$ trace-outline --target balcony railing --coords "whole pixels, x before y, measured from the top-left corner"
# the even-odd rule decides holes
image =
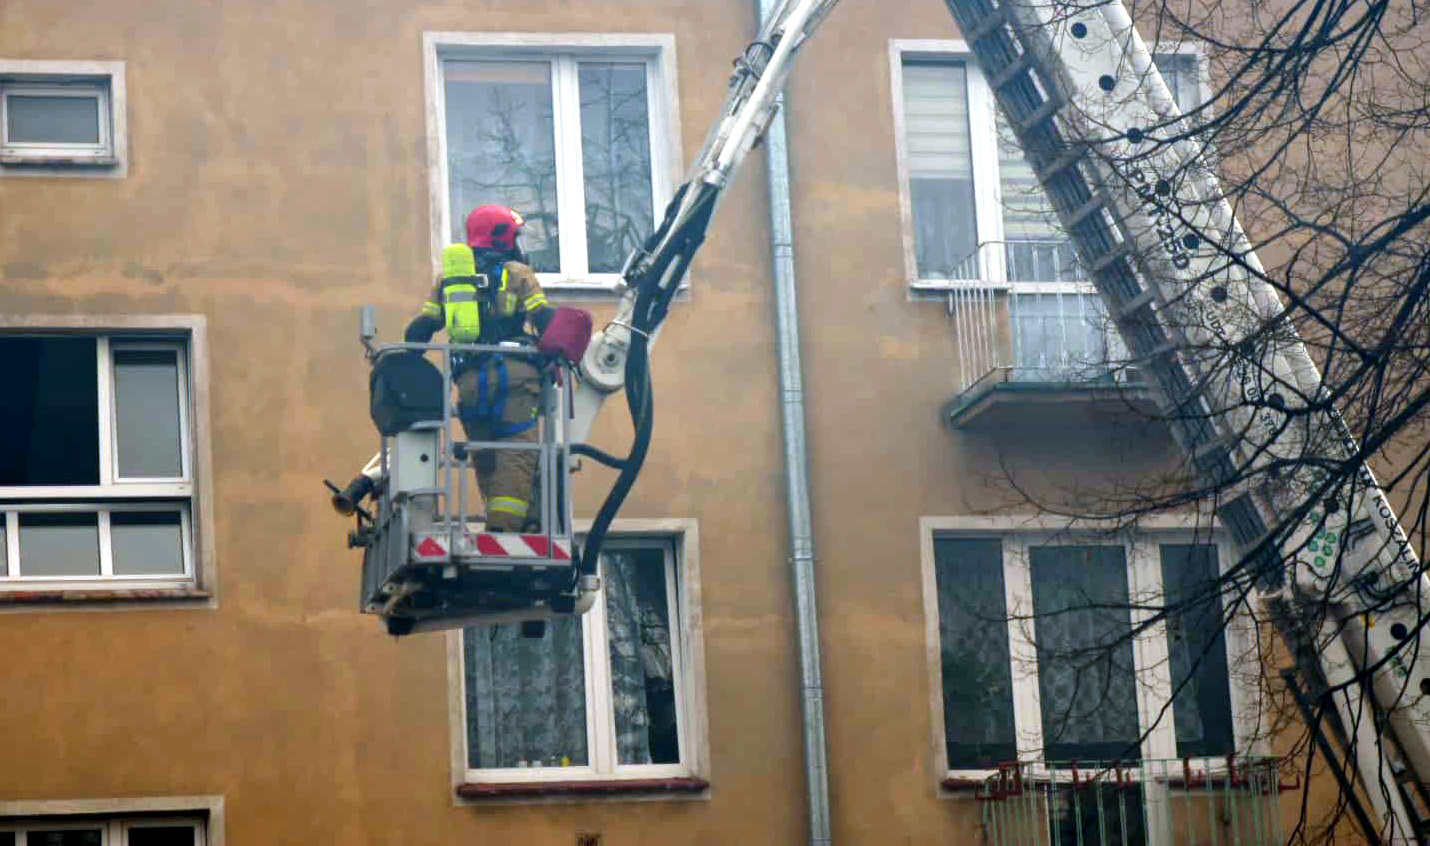
[[[1127,354],[1091,284],[1084,282],[1067,241],[987,241],[958,264],[959,271],[948,279],[923,280],[922,290],[938,290],[945,295],[958,357],[955,395],[943,407],[950,426],[963,427],[1006,417],[1001,412],[989,418],[986,412],[1030,402],[1047,404],[1052,389],[1068,398],[1084,398],[1115,411],[1132,405],[1151,412],[1154,407],[1137,370],[1127,366]],[[1110,405],[1106,391],[1085,391],[1089,388],[1132,388]]]
[[[1087,280],[1087,276],[1077,261],[1070,241],[1063,239],[1010,239],[982,242],[972,252],[955,262],[943,273],[941,269],[924,281],[930,287],[956,287],[959,281],[1007,282],[1022,283],[1081,282]],[[947,279],[949,284],[940,286],[939,281]]]
[[[960,393],[991,377],[1006,381],[1072,384],[1112,381],[1112,355],[1119,347],[1109,331],[1102,304],[1094,293],[1076,289],[1080,274],[1067,241],[1016,241],[986,242],[959,264],[958,276],[968,281],[950,280],[947,289],[949,315],[953,321],[960,362],[959,389]],[[1033,282],[1056,283],[1051,286],[1017,288],[1017,284]]]
[[[990,846],[1261,846],[1279,846],[1283,841],[1278,795],[1300,785],[1283,783],[1276,758],[1231,758],[1227,759],[1161,759],[1122,763],[1074,762],[1021,762],[1004,765],[978,788],[984,843]]]

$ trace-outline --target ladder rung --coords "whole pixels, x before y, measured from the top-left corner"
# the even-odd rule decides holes
[[[1061,105],[1055,96],[1047,100],[1019,124],[1024,131],[1031,129],[1054,115]]]
[[[1240,539],[1236,539],[1242,549],[1254,549],[1266,542],[1267,546],[1262,554],[1263,559],[1268,554],[1273,557],[1280,558],[1280,547],[1277,541],[1278,531],[1264,531],[1248,542],[1242,543]],[[1224,494],[1232,500],[1245,500],[1252,504],[1248,506],[1260,516],[1262,510],[1257,504],[1252,484],[1245,479],[1226,489]],[[1253,566],[1258,562],[1252,561]]]
[[[974,44],[982,40],[997,30],[1007,21],[1001,6],[991,12],[968,33],[968,44]]]
[[[1131,253],[1125,242],[1119,244],[1111,250],[1096,260],[1090,267],[1090,274],[1094,277],[1098,276],[1112,265],[1126,257]]]
[[[1143,357],[1149,360],[1161,358],[1165,356],[1174,355],[1177,353],[1177,346],[1168,340],[1150,350]]]
[[[1233,480],[1238,471],[1234,452],[1225,448],[1226,443],[1217,439],[1201,445],[1193,452],[1192,461],[1197,471],[1219,485],[1225,485]],[[1248,480],[1240,479],[1238,485],[1248,485]]]
[[[1217,435],[1208,440],[1192,446],[1192,453],[1194,462],[1198,462],[1203,457],[1211,454],[1220,453],[1232,456],[1235,442],[1230,439]]]
[[[1055,159],[1045,167],[1038,170],[1037,175],[1040,182],[1046,183],[1059,173],[1077,164],[1086,154],[1088,149],[1086,145],[1078,144],[1068,150]]]
[[[1095,196],[1071,213],[1067,225],[1068,230],[1074,229],[1090,217],[1098,213],[1106,206],[1100,197]]]
[[[1033,68],[1034,60],[1030,54],[1024,53],[1002,70],[997,73],[990,81],[990,87],[995,91],[999,90],[1027,71]]]
[[[1125,321],[1136,313],[1155,301],[1155,292],[1151,290],[1146,290],[1119,306],[1118,321]]]

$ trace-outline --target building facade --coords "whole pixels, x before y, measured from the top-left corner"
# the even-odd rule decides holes
[[[723,100],[730,61],[756,32],[753,4],[589,3],[65,3],[13,0],[0,9],[0,332],[5,438],[0,450],[0,644],[9,694],[0,719],[0,843],[793,843],[808,839],[800,678],[787,532],[767,191],[757,153],[733,185],[654,355],[657,422],[649,463],[615,527],[603,603],[533,644],[502,628],[394,639],[357,610],[358,561],[321,481],[346,479],[373,450],[356,309],[375,304],[383,339],[394,340],[429,292],[436,255],[473,204],[504,201],[529,219],[526,246],[552,300],[609,316],[620,261],[655,223]],[[1086,595],[1132,605],[1137,596],[1193,590],[1230,562],[1222,540],[1197,518],[1154,520],[1137,533],[1073,532],[1029,503],[1132,485],[1174,461],[1167,431],[1138,414],[1137,376],[1100,364],[1117,352],[1067,246],[1052,226],[943,5],[848,1],[804,50],[788,90],[789,148],[833,839],[844,843],[1036,842],[985,784],[1002,760],[1102,761],[1138,748],[1140,786],[1085,807],[1120,821],[1086,842],[1182,842],[1172,829],[1266,842],[1277,804],[1225,775],[1225,757],[1274,753],[1258,730],[1253,633],[1235,622],[1213,638],[1195,619],[1126,636],[1136,619],[1064,614],[1065,625],[1021,618],[1068,611]],[[1180,98],[1200,97],[1198,55],[1162,44],[1160,60]],[[612,476],[594,465],[577,474],[577,514],[591,515]],[[1039,649],[1085,650],[1111,636],[1113,655],[1083,672]],[[617,452],[629,435],[614,407],[599,423],[592,442]]]

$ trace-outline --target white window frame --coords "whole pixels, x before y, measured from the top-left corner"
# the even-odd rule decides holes
[[[190,433],[189,382],[187,358],[187,343],[183,341],[153,341],[112,336],[99,338],[101,375],[100,380],[101,404],[108,407],[101,410],[101,437],[108,440],[107,447],[102,444],[108,458],[101,462],[102,483],[120,486],[142,485],[174,490],[175,495],[192,494],[192,437]],[[123,477],[120,472],[118,451],[119,439],[113,434],[117,428],[117,405],[112,394],[114,355],[119,352],[175,352],[177,364],[181,472],[178,478],[160,477]],[[108,476],[103,475],[107,465]]]
[[[919,275],[915,245],[907,135],[904,115],[905,101],[902,67],[906,59],[962,63],[967,70],[970,147],[975,187],[976,245],[1000,245],[1005,239],[995,114],[996,100],[966,41],[954,39],[890,39],[889,54],[902,242],[907,283],[914,294],[971,290],[982,291],[1005,291],[1011,294],[1097,294],[1090,281],[1021,282],[1008,280],[1002,249],[987,248],[988,260],[981,263],[984,279],[923,279]],[[1173,53],[1197,57],[1198,88],[1204,103],[1209,95],[1206,57],[1197,45],[1174,41],[1160,41],[1151,50],[1157,55]]]
[[[103,846],[128,846],[126,831],[136,828],[191,824],[199,829],[199,846],[224,846],[225,810],[222,795],[199,795],[132,798],[38,800],[0,800],[0,830],[7,831],[63,828],[86,829],[105,827],[108,838]],[[119,826],[119,835],[109,835],[107,829],[112,823]]]
[[[604,591],[582,621],[588,752],[588,766],[475,769],[467,766],[469,759],[465,686],[465,659],[461,630],[450,631],[448,638],[453,784],[531,784],[578,781],[620,781],[677,778],[707,779],[709,757],[703,635],[701,624],[698,530],[695,520],[616,519],[605,544],[606,551],[663,545],[667,556],[666,571],[672,654],[675,659],[674,689],[680,762],[676,764],[618,764]],[[601,798],[583,795],[570,800],[586,802]],[[664,798],[681,798],[678,793]]]
[[[119,178],[127,175],[128,157],[127,126],[127,99],[124,62],[29,60],[0,60],[0,176],[65,176],[99,178]],[[99,108],[99,142],[95,144],[16,142],[9,141],[8,99],[15,96],[93,96]]]
[[[92,158],[107,158],[113,155],[110,141],[109,98],[106,84],[97,81],[81,80],[71,83],[52,83],[6,80],[0,83],[0,145],[7,156],[16,156]],[[97,124],[97,140],[93,143],[48,141],[44,142],[12,140],[9,136],[9,120],[10,98],[17,96],[40,98],[83,98],[95,101]]]
[[[47,504],[0,504],[4,519],[7,570],[0,573],[0,592],[7,590],[30,590],[45,586],[77,587],[98,584],[110,589],[182,588],[195,583],[191,507],[187,500],[179,504],[175,501],[114,504],[102,501],[83,503]],[[20,540],[21,515],[37,513],[72,513],[93,514],[97,515],[100,575],[42,576],[23,576],[20,564],[23,552]],[[111,540],[111,514],[116,513],[171,512],[178,510],[180,517],[180,537],[183,566],[183,574],[130,575],[115,577],[113,570],[113,550]]]
[[[1129,600],[1136,605],[1138,597],[1160,596],[1162,588],[1160,545],[1194,543],[1215,545],[1223,572],[1237,560],[1236,552],[1214,520],[1168,516],[1144,519],[1138,532],[1115,534],[1092,526],[1070,531],[1064,519],[1035,517],[925,517],[920,520],[927,650],[931,684],[932,728],[931,751],[939,778],[984,779],[995,775],[994,769],[950,769],[945,736],[943,686],[934,540],[937,536],[1001,540],[1006,609],[1009,616],[1032,617],[1033,603],[1028,547],[1038,545],[1123,545],[1127,555]],[[1166,625],[1161,621],[1138,635],[1133,644],[1140,733],[1165,709],[1153,730],[1143,739],[1140,752],[1144,760],[1177,758],[1174,703],[1169,701],[1172,685]],[[1039,685],[1036,672],[1020,671],[1020,667],[1036,667],[1035,619],[1009,619],[1008,630],[1016,746],[1019,759],[1040,762],[1044,759]],[[1239,681],[1246,669],[1239,663],[1254,653],[1255,622],[1238,610],[1224,630],[1235,752],[1237,756],[1266,754],[1265,739],[1255,736],[1256,715],[1263,711],[1259,687]],[[1217,758],[1191,758],[1191,768],[1198,773],[1225,772],[1225,761]],[[1150,611],[1132,608],[1129,620],[1134,627],[1152,615]]]
[[[0,501],[68,499],[81,497],[188,498],[193,495],[192,471],[193,467],[189,375],[188,356],[189,339],[172,338],[156,339],[151,335],[129,335],[121,331],[101,331],[92,333],[68,333],[77,339],[88,338],[95,340],[99,431],[99,485],[48,485],[0,486]],[[114,394],[113,355],[118,350],[171,351],[176,353],[180,426],[181,472],[179,477],[120,478],[118,465],[117,410]],[[13,331],[0,331],[0,337],[32,336],[38,337],[57,333]]]
[[[644,62],[647,74],[647,104],[651,134],[652,218],[657,224],[678,183],[682,153],[674,35],[664,34],[569,34],[428,32],[423,35],[434,273],[440,268],[440,251],[449,239],[451,228],[447,156],[445,87],[442,63],[446,60],[546,60],[552,62],[555,121],[558,214],[562,223],[560,235],[561,272],[537,274],[544,289],[614,293],[621,279],[618,273],[588,273],[582,152],[579,131],[567,127],[573,113],[579,116],[579,93],[576,70],[579,61]]]
[[[171,818],[148,817],[99,819],[91,818],[76,819],[52,818],[42,818],[34,820],[0,821],[0,833],[24,834],[30,832],[65,831],[88,831],[99,830],[101,834],[100,846],[129,846],[129,833],[136,829],[164,827],[188,826],[195,831],[195,846],[207,846],[206,827],[203,818],[184,816]]]
[[[93,341],[96,354],[100,485],[0,485],[0,527],[4,528],[5,566],[0,568],[0,600],[11,593],[145,591],[144,599],[153,599],[156,591],[202,592],[191,597],[216,608],[211,483],[202,469],[210,466],[207,405],[206,322],[202,317],[172,316],[102,318],[29,316],[0,318],[0,337],[69,337]],[[181,476],[170,478],[120,478],[112,359],[116,350],[156,350],[176,352]],[[78,576],[23,576],[22,515],[34,513],[96,513],[99,544],[100,574]],[[114,575],[111,536],[111,514],[178,510],[183,574]]]

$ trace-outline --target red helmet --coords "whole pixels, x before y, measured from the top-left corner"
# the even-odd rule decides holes
[[[482,205],[470,212],[466,219],[467,244],[472,247],[479,247],[506,250],[514,249],[517,235],[525,223],[521,215],[507,207],[499,205]]]

